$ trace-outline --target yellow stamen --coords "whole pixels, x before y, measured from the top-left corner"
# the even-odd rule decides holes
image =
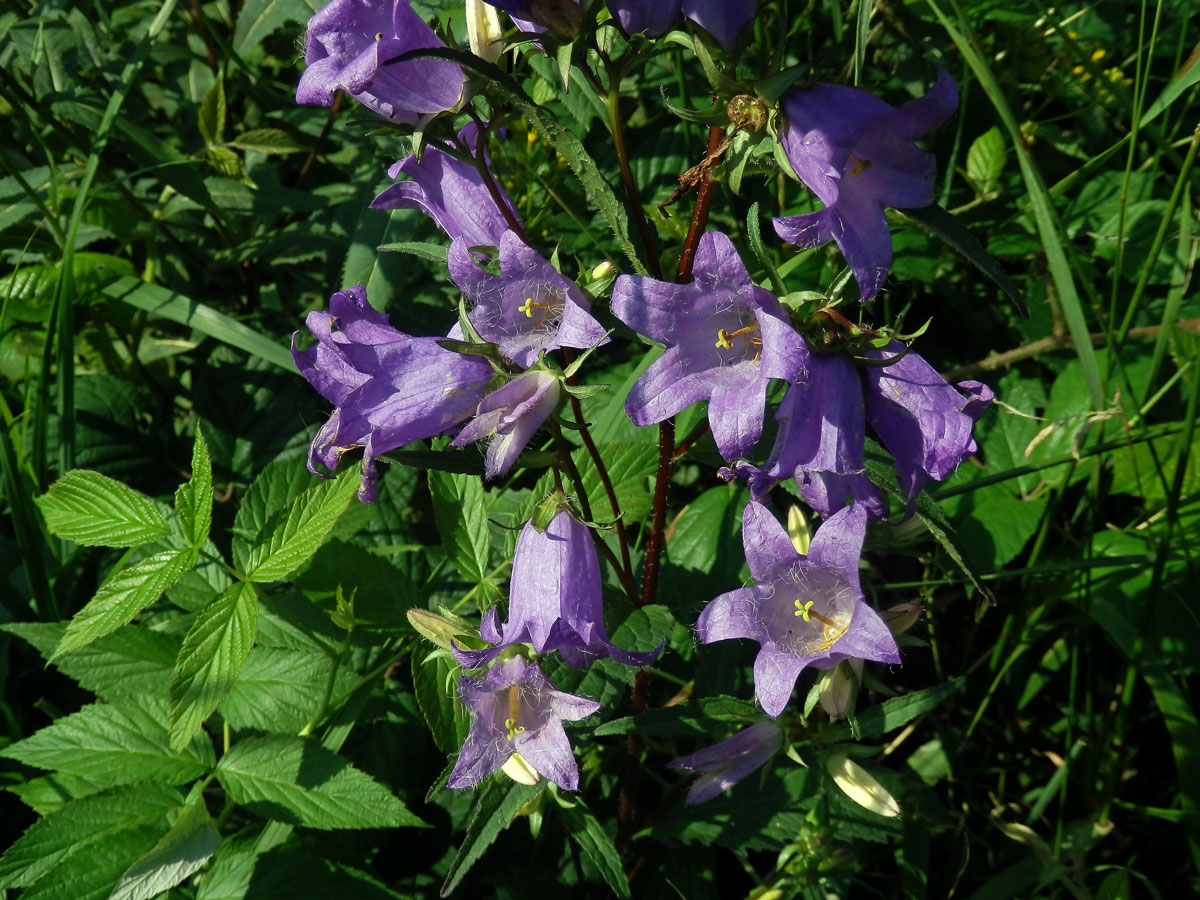
[[[732,343],[730,339],[730,336],[726,329],[719,329],[717,333],[717,340],[715,344],[715,348],[726,349],[732,349]]]
[[[518,311],[523,312],[527,317],[532,318],[534,308],[537,306],[534,302],[532,298],[527,298],[522,306],[518,307]]]
[[[860,176],[870,169],[872,164],[870,160],[862,159],[851,152],[848,159],[851,161],[850,174],[855,177]]]
[[[519,688],[515,685],[508,686],[508,695],[510,716],[505,720],[504,724],[507,731],[507,740],[513,741],[517,734],[521,734],[525,732],[525,727],[517,725],[520,706]]]
[[[812,608],[816,602],[811,600],[804,603],[798,599],[793,602],[796,608],[795,616],[801,617],[805,623],[811,621],[812,613]]]
[[[383,36],[383,32],[377,32],[374,37],[375,40],[378,41],[382,40]]]

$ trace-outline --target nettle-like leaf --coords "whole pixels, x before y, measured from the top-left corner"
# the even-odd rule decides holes
[[[118,481],[93,471],[73,470],[55,482],[46,493],[35,499],[50,530],[57,536],[85,546],[134,547],[165,538],[169,533],[168,524],[148,497]]]
[[[471,820],[467,827],[466,834],[441,889],[441,896],[446,897],[457,887],[470,869],[483,855],[487,849],[510,824],[524,806],[534,800],[545,788],[546,782],[542,780],[536,787],[517,783],[505,777],[497,776],[487,779],[476,800]]]
[[[148,900],[176,886],[200,868],[220,845],[221,838],[207,811],[202,795],[198,793],[196,798],[186,806],[170,829],[153,848],[135,861],[116,884],[108,900]]]
[[[227,589],[222,596],[199,615],[185,637],[182,648],[176,661],[170,689],[169,712],[170,747],[175,751],[184,748],[228,693],[243,666],[253,643],[257,626],[258,600],[256,588],[252,584],[240,582]]]
[[[489,534],[482,486],[479,479],[473,476],[432,471],[428,474],[437,525],[447,555],[463,577],[471,582],[483,582],[489,571]]]
[[[215,773],[231,800],[258,814],[274,820],[326,830],[348,828],[417,827],[426,825],[386,788],[355,767],[347,760],[310,739],[287,736],[242,739],[223,756]]]
[[[250,580],[261,583],[281,580],[309,560],[325,540],[354,497],[359,479],[358,470],[351,468],[335,479],[311,488],[287,505],[286,513],[265,542],[253,547],[249,554],[246,575]]]
[[[175,548],[162,551],[122,570],[101,586],[93,598],[70,622],[52,657],[52,661],[105,635],[130,622],[137,614],[157,600],[167,589],[194,565],[197,555],[192,548]]]
[[[594,865],[601,876],[619,898],[631,898],[631,888],[612,838],[595,816],[580,799],[573,798],[559,806],[558,811],[571,838],[579,847],[585,857]]]
[[[140,782],[115,787],[73,801],[36,822],[0,857],[0,888],[30,887],[91,844],[105,842],[118,832],[166,820],[167,810],[182,805],[183,799],[177,790],[167,785]]]
[[[187,783],[206,774],[216,764],[211,742],[201,734],[181,751],[172,751],[168,744],[166,704],[145,698],[136,703],[92,704],[73,714],[60,718],[34,734],[5,748],[0,755],[40,768],[80,776],[107,785],[125,784],[145,780],[174,785]]]
[[[211,462],[206,442],[199,427],[197,427],[192,457],[192,478],[177,489],[175,500],[175,508],[184,532],[191,546],[200,549],[208,539],[212,519],[213,487]]]

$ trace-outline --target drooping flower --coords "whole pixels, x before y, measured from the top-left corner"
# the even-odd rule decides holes
[[[728,739],[689,755],[672,761],[666,765],[673,770],[702,773],[689,788],[685,804],[692,805],[711,799],[729,788],[767,762],[782,747],[784,732],[774,721],[762,721],[742,730]]]
[[[538,654],[558,650],[566,664],[580,668],[599,658],[611,658],[628,665],[643,666],[651,664],[662,649],[642,653],[626,651],[612,645],[603,624],[601,580],[596,550],[589,529],[565,510],[558,511],[542,533],[527,523],[518,539],[512,567],[508,620],[500,627],[496,606],[487,612],[480,627],[481,637],[496,646],[477,651],[454,649],[455,656],[465,668],[484,666],[513,643],[530,642]]]
[[[761,644],[753,667],[756,697],[768,715],[776,718],[786,706],[799,673],[808,665],[824,669],[850,657],[893,663],[900,662],[896,641],[880,617],[863,599],[858,577],[858,562],[865,535],[867,512],[859,505],[843,508],[826,520],[815,532],[807,556],[797,553],[781,524],[759,503],[749,502],[743,514],[743,539],[747,562],[756,584],[720,595],[708,604],[698,619],[697,630],[702,643],[745,637]]]
[[[626,401],[626,412],[638,427],[664,421],[694,402],[708,401],[708,417],[717,447],[725,459],[732,460],[747,453],[761,435],[767,386],[770,378],[793,379],[803,348],[803,339],[794,331],[773,294],[754,285],[728,237],[718,232],[709,232],[700,237],[695,258],[693,283],[681,284],[663,282],[644,276],[623,275],[616,280],[612,297],[613,314],[635,331],[667,345],[663,354],[632,387]]]
[[[446,46],[411,7],[409,0],[333,0],[309,20],[306,42],[306,68],[297,87],[296,101],[303,105],[332,106],[335,92],[341,89],[372,110],[393,121],[415,125],[421,115],[451,109],[458,104],[465,78],[459,66],[448,61],[425,58],[393,62],[398,57],[411,50]]]
[[[467,247],[496,246],[509,226],[479,173],[471,164],[455,158],[435,147],[428,146],[419,160],[412,154],[388,168],[388,176],[394,180],[405,174],[411,180],[399,182],[388,187],[370,202],[373,209],[417,209],[429,215],[452,239],[461,238]],[[478,129],[475,123],[469,123],[459,133],[460,140],[473,151],[477,145]],[[511,200],[501,186],[497,185],[498,192],[514,218],[518,219]],[[485,164],[490,163],[485,154]]]
[[[865,423],[862,387],[855,366],[844,356],[813,353],[805,349],[802,355],[803,363],[774,415],[780,424],[775,444],[762,470],[744,461],[734,465],[737,476],[746,478],[753,497],[759,501],[775,484],[794,476],[799,493],[815,511],[826,517],[850,502],[860,503],[873,518],[883,517],[885,510],[878,490],[866,475],[863,457]]]
[[[798,178],[817,196],[825,208],[815,213],[774,219],[775,230],[783,240],[807,249],[834,239],[853,272],[863,301],[873,298],[886,280],[893,253],[884,207],[919,208],[933,203],[934,156],[916,147],[914,139],[936,128],[956,110],[957,90],[947,71],[939,69],[937,81],[928,94],[897,109],[858,88],[820,83],[790,91],[783,100],[786,129],[781,143]]]
[[[626,34],[643,33],[652,38],[665,34],[679,17],[681,13],[708,32],[727,50],[732,48],[744,26],[754,17],[758,0],[606,0],[607,6]]]
[[[296,349],[294,334],[292,355],[301,373],[320,394],[337,408],[312,441],[308,461],[308,470],[320,475],[316,462],[333,471],[343,453],[358,446],[364,449],[359,497],[365,502],[374,501],[377,475],[373,461],[377,455],[414,441],[442,434],[474,413],[494,372],[484,359],[454,353],[440,347],[435,337],[410,337],[389,326],[386,316],[369,306],[365,289],[359,285],[332,295],[329,311],[310,311],[305,324],[319,342],[308,350]]]
[[[941,482],[977,449],[972,428],[995,397],[989,387],[977,381],[965,381],[952,387],[919,355],[909,352],[887,366],[866,368],[866,419],[894,457],[901,488],[907,492],[910,504],[928,477]],[[866,351],[866,356],[882,360],[896,358],[904,349],[903,345],[895,341],[884,349]]]
[[[485,476],[490,479],[507,472],[539,427],[554,410],[560,395],[560,382],[556,376],[546,371],[534,369],[520,375],[486,396],[480,403],[475,416],[450,444],[458,448],[479,440],[490,440],[485,458]]]
[[[577,791],[579,775],[577,765],[563,727],[563,721],[577,721],[599,710],[600,703],[555,690],[537,665],[518,656],[496,663],[483,679],[460,677],[457,685],[463,702],[472,715],[471,726],[447,783],[448,787],[458,789],[470,787],[505,764],[516,753],[538,773],[563,789]]]
[[[447,257],[451,278],[473,305],[469,315],[470,322],[485,340],[497,344],[502,354],[523,368],[531,367],[540,352],[566,347],[586,349],[600,342],[607,342],[604,328],[591,316],[589,303],[583,292],[574,282],[557,272],[550,263],[527,245],[514,232],[506,231],[499,240],[500,275],[494,275],[480,268],[470,253],[467,241],[460,237],[454,240]]]

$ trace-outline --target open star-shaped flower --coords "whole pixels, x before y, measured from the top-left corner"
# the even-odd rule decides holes
[[[783,240],[803,248],[814,247],[834,239],[853,272],[864,301],[876,296],[886,279],[892,258],[892,245],[884,208],[918,208],[932,204],[935,157],[917,147],[913,140],[937,127],[955,111],[958,95],[952,78],[940,68],[937,81],[928,94],[897,109],[859,88],[820,83],[791,91],[782,99],[786,126],[782,143],[788,159],[801,181],[817,196],[825,208],[815,213],[774,219],[775,230]]]
[[[708,419],[719,451],[727,461],[747,454],[762,433],[767,385],[771,378],[792,379],[803,351],[803,340],[793,329],[773,294],[753,284],[729,238],[718,232],[709,232],[700,237],[695,258],[693,283],[685,284],[662,282],[646,276],[623,275],[614,282],[612,312],[633,330],[667,345],[662,355],[632,387],[626,401],[626,412],[638,427],[661,422],[695,402],[708,401]]]
[[[398,57],[411,50],[446,46],[411,7],[409,0],[334,0],[313,16],[307,27],[305,69],[297,88],[296,101],[303,105],[332,106],[335,92],[342,89],[368,108],[393,121],[415,126],[420,116],[450,109],[458,104],[465,78],[459,66],[447,61],[425,58],[393,62]]]
[[[515,752],[538,773],[563,789],[577,791],[579,776],[578,767],[562,723],[582,719],[600,709],[600,703],[555,690],[538,666],[518,656],[496,663],[483,679],[460,677],[457,685],[463,702],[472,715],[472,723],[447,784],[452,789],[469,787],[503,766]]]
[[[483,639],[497,646],[475,651],[454,648],[454,655],[465,668],[484,666],[513,643],[530,642],[538,654],[558,650],[567,664],[580,668],[599,658],[611,658],[628,665],[643,666],[651,664],[662,649],[640,653],[619,649],[609,641],[602,617],[602,591],[598,558],[589,528],[565,510],[558,511],[541,533],[528,522],[518,539],[512,567],[508,620],[500,627],[495,606],[486,613],[480,628]]]
[[[490,364],[480,358],[457,354],[442,348],[434,337],[411,337],[391,327],[386,317],[369,306],[365,289],[359,285],[332,295],[329,312],[314,310],[305,321],[318,343],[307,350],[292,349],[293,358],[301,373],[325,399],[337,407],[311,443],[308,470],[321,475],[316,463],[329,470],[335,469],[341,456],[352,448],[363,447],[360,499],[370,503],[375,497],[377,476],[373,457],[411,442],[442,434],[470,416],[476,409],[493,374]]]
[[[865,536],[867,514],[859,504],[841,509],[817,528],[806,557],[796,551],[783,527],[763,505],[750,501],[743,514],[743,539],[747,562],[756,584],[723,594],[709,603],[699,617],[696,629],[703,644],[740,637],[755,640],[762,646],[754,663],[755,695],[767,714],[775,718],[785,709],[799,674],[807,665],[825,669],[849,657],[893,663],[900,662],[896,641],[881,618],[863,599],[858,576],[858,562]]]
[[[667,764],[668,768],[680,771],[699,772],[701,776],[690,786],[685,803],[689,805],[698,804],[718,795],[767,762],[782,747],[784,734],[781,727],[773,721],[762,721],[742,730],[728,739],[684,757],[678,758]]]
[[[536,361],[540,352],[566,347],[582,349],[607,341],[604,328],[592,317],[586,295],[575,283],[558,272],[549,262],[509,230],[499,240],[500,275],[491,274],[480,267],[470,253],[467,241],[460,237],[453,241],[447,258],[451,278],[473,305],[469,315],[470,322],[484,340],[497,344],[502,354],[525,369]]]

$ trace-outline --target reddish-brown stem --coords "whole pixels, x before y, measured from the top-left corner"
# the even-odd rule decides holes
[[[609,115],[612,138],[621,176],[629,201],[633,218],[637,227],[644,251],[647,265],[652,275],[661,280],[663,275],[654,240],[644,213],[639,192],[630,166],[620,111],[620,100],[619,93],[621,74],[619,65],[610,64],[608,68],[609,84],[606,106]]]
[[[479,173],[490,196],[505,220],[508,226],[523,242],[528,243],[523,228],[512,210],[505,201],[496,182],[485,161],[486,133],[486,125],[475,116],[477,128],[476,135],[476,146],[472,159],[476,169]]]
[[[340,109],[344,96],[343,92],[337,91],[325,124],[292,185],[293,189],[299,186],[300,182],[305,178],[312,166],[321,147],[332,128],[336,116]]]

